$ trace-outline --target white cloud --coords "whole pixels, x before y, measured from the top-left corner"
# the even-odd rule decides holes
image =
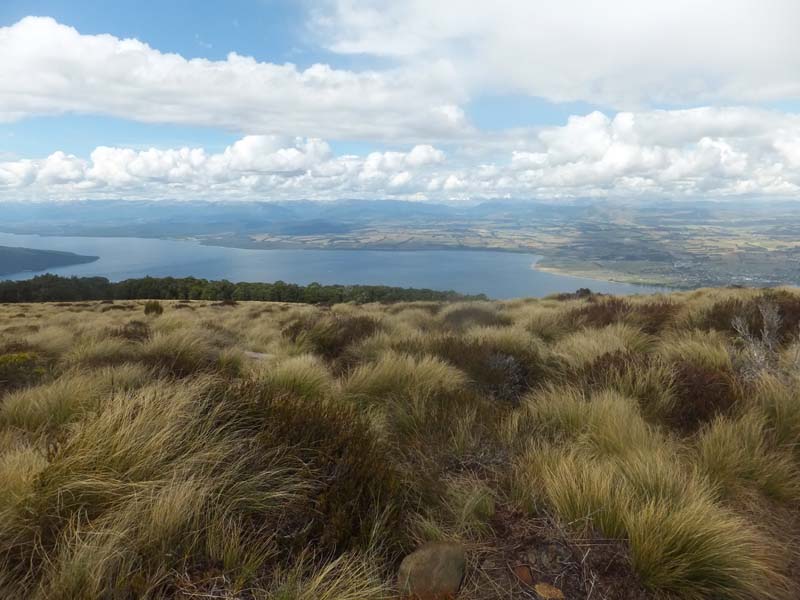
[[[508,134],[504,140],[494,139],[485,153],[496,159],[476,161],[474,141],[465,152],[457,147],[446,153],[431,145],[416,145],[404,151],[373,152],[363,155],[335,155],[327,143],[318,138],[247,135],[217,154],[194,148],[136,150],[128,148],[97,147],[87,160],[57,152],[46,158],[0,162],[0,198],[224,198],[269,199],[381,197],[447,199],[508,197],[527,198],[553,198],[589,196],[715,198],[738,196],[798,196],[800,188],[800,115],[743,108],[703,108],[671,111],[622,112],[612,116],[597,112],[570,118],[565,125]]]
[[[146,122],[206,125],[244,132],[274,135],[320,135],[330,138],[425,140],[455,135],[467,129],[463,112],[457,105],[464,98],[448,64],[432,62],[421,68],[355,72],[318,64],[302,70],[291,64],[273,64],[232,53],[223,61],[184,58],[180,55],[163,53],[135,39],[120,39],[110,35],[85,35],[50,18],[28,17],[15,24],[0,28],[0,121],[13,121],[32,115],[74,113],[104,114]]]
[[[797,27],[800,22],[800,3],[794,0],[729,0],[722,2],[687,0],[656,1],[628,0],[497,0],[489,3],[482,0],[405,0],[330,0],[316,12],[316,28],[330,48],[336,52],[385,56],[406,64],[423,64],[429,60],[448,60],[469,89],[515,92],[561,101],[579,100],[619,108],[682,104],[737,103],[800,98],[800,46],[797,42]]]

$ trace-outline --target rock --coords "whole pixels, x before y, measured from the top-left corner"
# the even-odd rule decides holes
[[[460,544],[448,542],[432,542],[424,545],[404,558],[400,566],[398,574],[398,581],[400,592],[404,597],[420,600],[447,600],[455,597],[461,585],[465,573],[466,559],[464,548]]]
[[[530,568],[526,565],[516,565],[512,570],[514,574],[520,583],[526,586],[530,586],[533,585],[533,576]]]
[[[547,583],[542,582],[535,585],[534,589],[541,600],[564,600],[565,596],[561,590]]]

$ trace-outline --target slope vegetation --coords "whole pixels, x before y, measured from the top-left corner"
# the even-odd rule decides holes
[[[535,583],[545,583],[574,598],[787,599],[798,597],[800,524],[800,295],[794,290],[707,289],[661,296],[618,298],[581,293],[539,300],[315,306],[264,302],[136,301],[0,305],[0,596],[10,598],[97,600],[111,598],[373,599],[397,597],[396,574],[401,558],[427,541],[456,541],[466,549],[467,568],[458,598],[532,598]]]

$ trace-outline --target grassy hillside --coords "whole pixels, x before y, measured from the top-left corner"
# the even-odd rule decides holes
[[[793,290],[717,289],[627,299],[587,296],[501,302],[312,306],[259,302],[145,301],[0,305],[0,597],[85,600],[115,598],[392,599],[399,559],[427,540],[453,540],[465,546],[468,564],[459,598],[533,598],[525,577],[557,586],[569,598],[788,599],[798,597],[800,466],[800,294]]]
[[[90,263],[99,259],[95,256],[85,256],[67,252],[0,246],[0,276],[28,271],[40,271],[52,268],[77,264]]]

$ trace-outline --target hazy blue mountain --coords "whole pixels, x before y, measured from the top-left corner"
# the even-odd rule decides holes
[[[0,246],[0,276],[27,271],[40,271],[52,268],[93,262],[98,260],[98,256],[85,256],[67,252]]]

